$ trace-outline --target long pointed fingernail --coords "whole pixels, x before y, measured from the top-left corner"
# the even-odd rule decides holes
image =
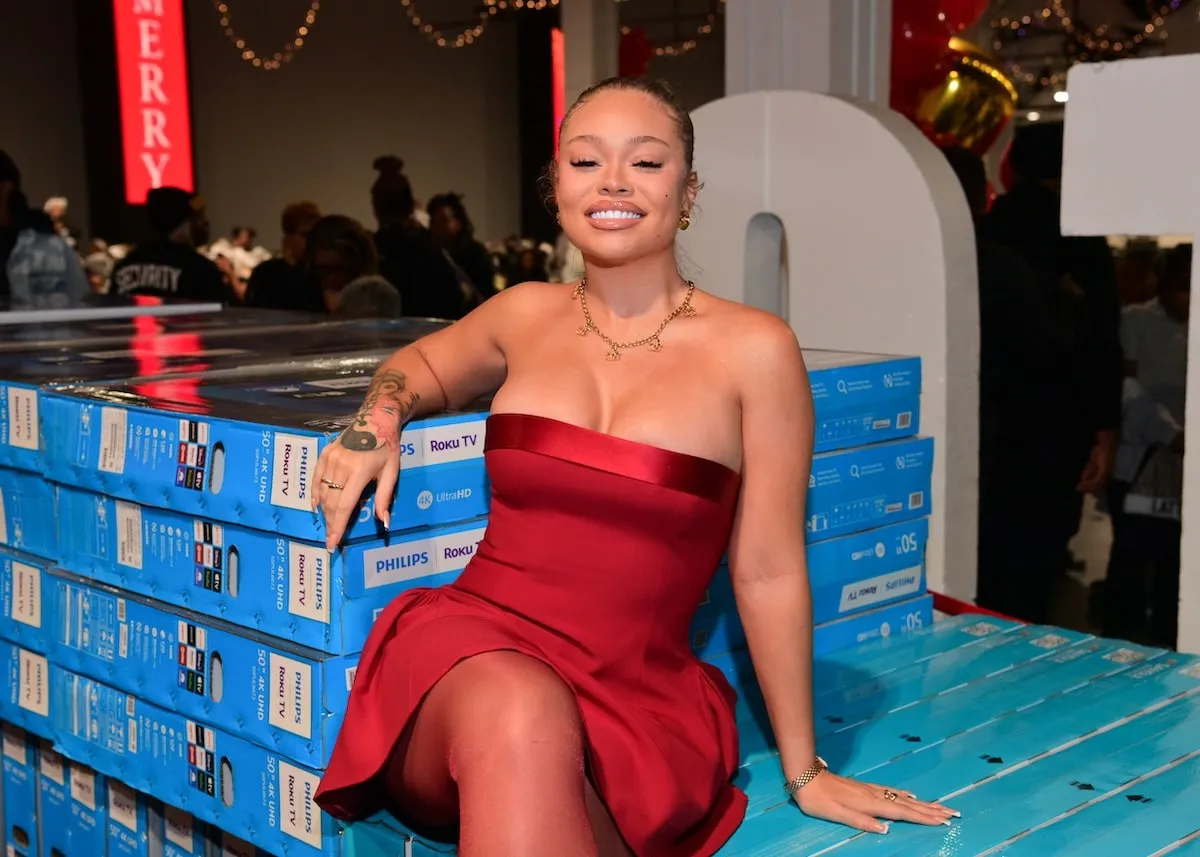
[[[879,833],[882,835],[888,834],[890,830],[890,824],[882,824],[879,829]]]
[[[951,821],[948,819],[944,820],[943,820],[942,824],[946,826],[951,826]]]
[[[953,817],[957,818],[961,818],[962,816],[961,812],[952,810],[948,810]]]

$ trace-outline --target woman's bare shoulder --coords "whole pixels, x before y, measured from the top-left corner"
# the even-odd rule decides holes
[[[553,283],[537,281],[527,281],[503,289],[493,298],[487,302],[502,306],[506,312],[511,311],[527,312],[550,306],[556,302],[561,303],[562,296],[569,295],[573,284]]]
[[[544,321],[556,304],[561,304],[563,296],[568,294],[569,285],[531,281],[510,286],[487,300],[467,317],[479,316],[480,321],[499,335],[519,330],[531,322]]]
[[[738,346],[735,350],[749,353],[767,351],[780,355],[799,353],[799,344],[795,334],[788,322],[772,313],[704,292],[702,292],[703,306],[707,314],[733,336],[732,341]]]

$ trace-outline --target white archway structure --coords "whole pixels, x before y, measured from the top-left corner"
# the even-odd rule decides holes
[[[961,599],[974,599],[976,570],[979,327],[975,246],[971,218],[958,181],[942,155],[903,117],[876,105],[807,91],[751,92],[724,98],[695,110],[697,169],[703,184],[695,226],[682,236],[685,259],[708,290],[785,316],[805,347],[920,356],[923,360],[922,434],[937,438],[928,567],[930,588]]]
[[[1192,55],[1119,61],[1114,63],[1078,65],[1069,72],[1063,181],[1062,228],[1065,233],[1085,235],[1186,235],[1200,238],[1200,173],[1194,165],[1196,141],[1200,136],[1200,55]],[[1200,439],[1200,384],[1200,336],[1192,326],[1189,333],[1182,531],[1178,648],[1182,651],[1200,654]],[[1200,281],[1195,265],[1192,272],[1193,294]]]

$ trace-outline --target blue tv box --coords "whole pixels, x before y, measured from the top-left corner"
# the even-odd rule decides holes
[[[300,764],[322,769],[330,756],[347,704],[357,657],[329,656],[154,602],[72,576],[54,575],[49,597],[56,602],[56,621],[50,655],[53,662],[200,722],[238,734]]]
[[[806,535],[810,542],[861,531],[898,521],[921,517],[929,514],[934,450],[932,438],[912,438],[845,450],[814,455],[806,503]]]
[[[332,555],[322,546],[236,525],[225,525],[181,513],[118,500],[90,492],[58,486],[61,564],[71,572],[333,655],[361,652],[376,615],[397,595],[412,588],[451,582],[467,564],[484,532],[484,519],[346,544]]]
[[[819,626],[852,614],[920,595],[925,592],[924,558],[929,529],[928,518],[919,518],[912,521],[893,524],[875,530],[809,544],[806,551],[814,624]],[[691,630],[694,650],[708,654],[718,654],[745,645],[745,635],[737,613],[732,583],[727,566],[722,566],[718,571],[693,619]]]
[[[195,857],[275,857],[275,856],[213,825],[203,825],[203,843],[204,851],[196,853]],[[354,852],[343,848],[341,857],[356,857]],[[408,857],[408,855],[399,854],[395,857]],[[164,852],[163,857],[173,857]]]
[[[40,853],[38,814],[38,739],[9,723],[5,723],[0,727],[3,731],[3,750],[2,773],[0,777],[0,801],[3,807],[3,840],[6,854],[15,857],[37,857]]]
[[[47,471],[53,481],[224,523],[235,523],[289,537],[319,541],[325,536],[323,518],[312,510],[312,480],[319,453],[354,416],[375,368],[374,360],[332,360],[277,367],[174,378],[196,380],[189,402],[175,396],[158,397],[137,391],[137,385],[59,387],[46,395],[43,403]],[[391,519],[393,532],[467,520],[487,513],[488,495],[483,459],[486,414],[481,408],[411,422],[401,436],[402,469]],[[345,537],[378,537],[372,498],[368,495]]]
[[[162,857],[205,857],[205,824],[193,818],[189,813],[164,804],[161,821],[162,833],[161,837],[163,848]]]
[[[919,427],[921,380],[920,358],[864,354],[805,349],[803,355],[808,371],[815,412],[814,450],[820,452],[911,436],[917,433]]]
[[[13,724],[36,736],[52,740],[56,738],[51,718],[51,703],[49,683],[49,662],[45,655],[0,640],[0,668],[4,670],[5,684],[0,699],[0,720]]]
[[[70,811],[69,828],[70,854],[105,854],[107,839],[107,810],[104,800],[107,793],[107,784],[104,778],[85,765],[66,759],[69,784],[68,797]]]
[[[393,322],[334,322],[285,326],[216,328],[198,332],[165,332],[156,319],[141,319],[141,330],[121,339],[107,339],[90,342],[57,343],[42,347],[0,351],[0,467],[14,467],[40,473],[45,471],[40,422],[42,385],[138,379],[135,389],[149,396],[159,390],[178,399],[188,399],[189,383],[170,384],[164,378],[285,360],[289,362],[329,355],[377,352],[376,360],[442,325],[422,320],[397,320]]]
[[[0,546],[50,560],[58,559],[55,492],[52,485],[40,474],[7,468],[0,468]]]
[[[38,747],[38,835],[42,855],[68,855],[81,852],[72,852],[70,839],[72,823],[66,760],[53,749],[50,741],[41,740]]]
[[[164,710],[108,685],[52,665],[51,675],[58,746],[66,756],[83,762],[145,794],[221,828],[271,854],[341,857],[340,827],[312,801],[321,776],[314,770],[294,763],[235,734],[205,726],[175,712]]]
[[[42,653],[47,653],[48,636],[51,631],[52,619],[45,606],[44,600],[46,587],[45,579],[47,564],[42,560],[0,549],[0,617],[0,637],[8,641]]]

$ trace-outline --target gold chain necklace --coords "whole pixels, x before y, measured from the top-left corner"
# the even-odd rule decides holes
[[[593,320],[588,307],[586,296],[587,279],[583,278],[573,291],[572,298],[579,299],[585,323],[577,328],[577,335],[584,337],[590,332],[594,333],[610,348],[605,358],[609,361],[620,360],[621,351],[646,346],[653,352],[662,351],[661,335],[669,323],[679,316],[690,317],[695,316],[696,311],[691,303],[695,290],[695,282],[687,281],[688,290],[681,304],[665,317],[657,329],[649,336],[631,342],[617,342],[600,330]]]

